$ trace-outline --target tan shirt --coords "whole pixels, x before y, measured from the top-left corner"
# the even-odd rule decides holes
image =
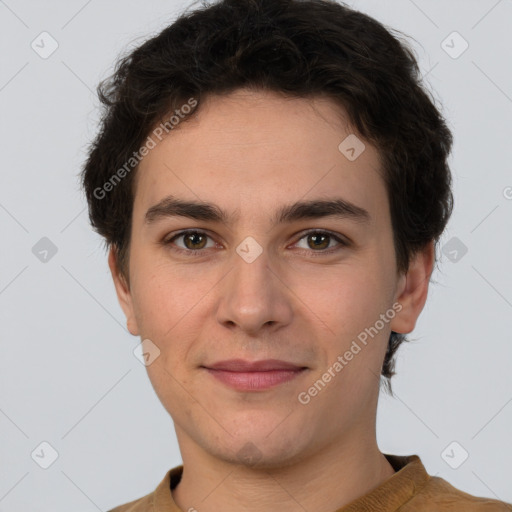
[[[400,456],[384,454],[396,472],[388,479],[368,493],[360,497],[334,512],[450,512],[512,512],[512,504],[488,498],[476,497],[455,488],[442,478],[428,475],[418,455]],[[179,482],[181,477],[183,466],[178,466],[168,471],[156,490],[143,497],[112,509],[108,512],[184,512],[174,502],[171,492]]]

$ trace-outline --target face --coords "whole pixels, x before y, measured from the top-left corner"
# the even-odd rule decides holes
[[[286,99],[274,93],[239,90],[225,97],[210,96],[193,116],[173,130],[148,153],[138,168],[129,258],[130,287],[119,278],[112,252],[109,261],[130,332],[158,349],[160,354],[147,366],[148,375],[161,402],[173,418],[182,450],[194,450],[228,461],[274,466],[290,463],[349,439],[364,438],[373,428],[381,368],[391,330],[410,333],[426,296],[425,279],[430,261],[413,266],[409,275],[397,275],[390,214],[378,150],[360,137],[356,140],[343,110],[328,99]],[[171,200],[192,203],[210,203],[211,207],[176,206]]]

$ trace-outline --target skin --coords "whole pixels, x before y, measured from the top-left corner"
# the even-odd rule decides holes
[[[153,341],[161,353],[146,369],[157,396],[173,419],[184,466],[182,479],[172,494],[181,510],[218,511],[287,511],[331,512],[372,490],[395,473],[376,443],[376,414],[379,391],[379,376],[391,330],[401,333],[411,333],[425,303],[435,254],[432,243],[416,254],[406,274],[397,274],[388,201],[377,149],[364,140],[367,149],[354,161],[349,161],[337,148],[343,139],[355,131],[349,126],[345,111],[327,98],[287,99],[274,93],[241,89],[226,96],[209,96],[192,116],[167,135],[141,162],[137,176],[129,257],[129,286],[119,271],[113,250],[108,257],[118,297],[132,335]],[[211,376],[201,365],[234,358],[252,360],[275,358],[308,367],[295,379],[265,391],[237,392]],[[369,211],[371,218],[369,223],[329,217],[274,226],[270,219],[278,206],[301,200],[341,197]],[[208,201],[240,216],[236,222],[214,223],[179,217],[162,219],[148,226],[143,219],[147,210],[170,193],[183,199]],[[308,390],[364,330],[397,302],[402,309],[306,406],[297,400],[298,393]],[[200,247],[204,252],[197,256],[181,255],[159,242],[184,229],[204,229],[210,238],[186,245],[185,236],[174,240],[174,248]],[[304,231],[312,228],[328,230],[352,241],[346,248],[330,238],[318,249]],[[235,250],[248,235],[254,238],[262,249],[261,255],[249,264]],[[248,463],[240,456],[250,450],[259,460]]]

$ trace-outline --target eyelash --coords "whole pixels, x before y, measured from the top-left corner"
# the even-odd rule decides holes
[[[337,247],[326,250],[320,250],[316,251],[303,249],[302,251],[310,252],[313,254],[325,255],[323,254],[331,254],[341,249],[350,245],[348,242],[331,232],[322,230],[311,230],[302,234],[296,243],[309,235],[326,235],[338,242],[339,246]],[[165,246],[170,246],[174,240],[189,234],[197,234],[212,238],[208,233],[200,230],[185,230],[169,238],[164,239],[161,243]],[[185,254],[188,256],[198,256],[206,251],[206,249],[184,249],[174,246],[173,245],[172,250],[180,254]]]

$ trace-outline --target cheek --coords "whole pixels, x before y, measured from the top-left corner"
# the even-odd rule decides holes
[[[176,266],[165,263],[157,265],[140,261],[137,274],[134,279],[132,293],[135,314],[142,340],[147,338],[155,343],[161,352],[157,362],[175,375],[179,375],[179,381],[185,379],[187,375],[184,363],[188,364],[188,354],[194,343],[200,336],[207,304],[205,297],[216,281],[205,276],[200,278],[190,270],[186,271]],[[157,380],[161,377],[148,366],[148,373]],[[165,374],[161,378],[166,379]]]
[[[327,331],[326,342],[327,357],[330,365],[340,356],[344,358],[340,378],[336,378],[336,383],[333,387],[344,386],[360,388],[372,383],[374,378],[368,369],[378,376],[389,338],[390,321],[383,323],[380,315],[386,313],[391,306],[390,286],[381,266],[361,264],[361,266],[353,265],[331,276],[329,293],[322,297],[318,293],[317,304],[319,315],[332,332]]]
[[[335,269],[329,274],[329,278],[322,289],[318,288],[309,293],[309,302],[312,308],[332,331],[343,334],[357,334],[357,330],[363,329],[369,322],[373,323],[388,307],[388,286],[385,276],[381,275],[379,268],[361,264]]]
[[[201,324],[193,315],[198,312],[193,307],[199,299],[192,297],[183,279],[176,276],[174,271],[154,268],[151,272],[139,273],[134,289],[134,302],[135,312],[140,329],[141,339],[150,339],[158,348],[159,354],[151,364],[146,367],[149,379],[160,401],[171,415],[176,414],[175,407],[180,404],[181,415],[188,415],[188,404],[190,397],[186,390],[190,387],[189,376],[189,352],[196,338]]]
[[[147,337],[161,339],[165,337],[166,333],[170,333],[174,326],[179,329],[178,320],[189,313],[197,300],[197,292],[194,292],[194,287],[197,283],[184,277],[176,267],[172,267],[168,264],[156,264],[150,257],[137,261],[137,271],[134,276],[132,291],[132,296],[134,300],[134,308],[141,333]]]

